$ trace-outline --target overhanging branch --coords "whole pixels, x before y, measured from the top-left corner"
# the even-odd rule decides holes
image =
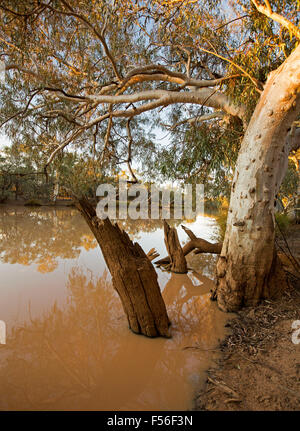
[[[265,1],[265,5],[261,4],[258,0],[251,0],[254,5],[258,11],[266,16],[271,19],[277,22],[284,27],[290,32],[298,39],[300,39],[300,29],[290,21],[281,15],[273,11],[269,1]]]

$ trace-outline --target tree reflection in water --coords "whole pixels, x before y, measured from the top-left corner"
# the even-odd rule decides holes
[[[79,256],[81,247],[88,249],[95,248],[97,245],[96,241],[81,217],[77,210],[68,208],[64,209],[43,208],[31,209],[17,207],[0,209],[0,232],[1,238],[0,251],[1,261],[5,263],[15,264],[16,263],[28,266],[34,263],[38,265],[38,271],[44,273],[54,271],[58,265],[57,258],[73,259]],[[78,234],[78,227],[80,227],[80,234]]]
[[[68,300],[62,308],[55,304],[48,313],[21,326],[13,328],[12,332],[8,337],[6,346],[1,346],[0,395],[0,409],[114,409],[176,409],[189,407],[193,392],[190,377],[204,378],[201,373],[210,363],[213,353],[209,350],[215,348],[218,338],[222,336],[225,317],[209,300],[207,292],[210,286],[204,283],[208,280],[195,274],[191,278],[186,275],[172,275],[165,289],[164,294],[172,324],[172,340],[156,339],[152,340],[132,334],[127,328],[123,314],[121,304],[111,285],[106,272],[97,280],[90,272],[74,267],[69,275],[67,288],[69,292]],[[183,348],[196,347],[201,350]],[[195,286],[200,281],[203,285]]]
[[[76,209],[28,208],[0,208],[0,257],[2,263],[33,265],[42,273],[53,271],[56,266],[67,259],[73,259],[66,286],[68,300],[46,307],[47,313],[40,310],[23,323],[14,323],[10,326],[6,345],[0,345],[0,409],[25,410],[41,409],[126,410],[176,410],[191,408],[194,388],[205,376],[204,372],[210,365],[215,355],[213,350],[224,335],[224,323],[226,318],[209,299],[209,292],[213,282],[195,272],[185,275],[161,273],[160,281],[172,326],[172,339],[151,339],[133,334],[129,331],[120,301],[111,284],[109,275],[105,271],[100,278],[98,255],[92,271],[80,266],[76,260],[83,249],[92,251],[97,245],[84,221]],[[124,220],[121,225],[135,240],[146,232],[155,232],[155,238],[159,238],[163,248],[162,220]],[[200,260],[210,270],[210,260],[208,256],[188,257],[189,266],[196,267]],[[157,246],[150,235],[146,246]]]
[[[35,209],[23,207],[0,207],[0,258],[3,263],[15,264],[16,263],[28,266],[34,263],[38,265],[38,271],[44,273],[51,272],[55,270],[58,264],[58,258],[65,259],[76,259],[80,254],[82,246],[87,251],[98,247],[97,243],[92,233],[77,209],[44,207]],[[162,227],[162,220],[135,220],[128,219],[118,221],[120,227],[126,231],[134,241],[138,241],[140,232],[146,233],[153,232]]]

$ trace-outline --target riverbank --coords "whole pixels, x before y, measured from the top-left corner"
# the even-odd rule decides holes
[[[300,344],[293,344],[292,336],[295,331],[292,327],[293,322],[300,319],[300,274],[296,270],[298,265],[292,265],[291,258],[288,252],[284,254],[281,249],[287,250],[285,242],[282,238],[277,241],[288,280],[288,288],[280,299],[272,301],[263,301],[257,308],[248,307],[238,312],[236,317],[226,325],[231,329],[231,333],[220,346],[221,357],[207,373],[206,385],[197,395],[195,402],[195,409],[215,411],[224,410],[238,411],[249,410],[300,410]],[[286,239],[293,256],[299,261],[300,253],[300,228],[298,224],[290,229]]]
[[[115,393],[127,394],[129,385],[134,390],[133,379],[137,379],[137,386],[142,392],[148,384],[149,369],[155,369],[160,374],[150,385],[154,392],[152,400],[163,409],[191,408],[194,389],[200,386],[208,378],[205,388],[197,395],[196,408],[202,410],[299,410],[300,345],[292,344],[292,322],[300,319],[300,287],[289,258],[283,253],[281,257],[289,276],[289,288],[279,301],[266,301],[258,307],[244,309],[225,325],[228,315],[217,310],[215,302],[211,302],[209,292],[214,287],[212,282],[217,256],[208,254],[188,256],[188,265],[202,275],[191,272],[187,275],[171,274],[158,270],[158,281],[164,289],[164,298],[170,309],[170,316],[178,335],[178,344],[174,349],[162,349],[163,340],[146,340],[129,333],[121,309],[117,314],[117,319],[112,318],[112,288],[102,276],[106,267],[93,236],[78,211],[70,208],[23,208],[19,206],[2,214],[2,260],[9,277],[5,279],[5,271],[1,272],[3,284],[7,289],[0,318],[4,320],[20,314],[20,304],[31,303],[30,309],[44,322],[44,312],[42,306],[47,309],[52,302],[58,303],[65,293],[74,291],[78,306],[65,328],[65,336],[59,324],[59,334],[55,333],[50,317],[48,327],[52,345],[58,346],[57,340],[60,336],[59,352],[73,366],[74,351],[65,350],[66,342],[76,323],[79,327],[78,340],[71,345],[81,349],[86,358],[94,356],[93,348],[99,344],[98,332],[94,330],[91,344],[85,345],[81,339],[82,327],[99,328],[99,315],[107,334],[100,337],[103,350],[99,351],[100,362],[109,368],[110,364],[106,346],[114,343],[121,350],[115,354],[115,363],[122,364],[125,370],[112,384],[110,379],[105,380],[111,394],[109,408],[116,408]],[[11,369],[12,381],[27,377],[26,386],[30,387],[37,406],[41,408],[49,408],[48,404],[43,404],[43,399],[49,399],[48,385],[43,384],[44,398],[36,390],[44,380],[44,362],[40,363],[40,347],[44,345],[41,340],[30,336],[26,347],[23,341],[18,339],[15,344],[7,343],[17,348],[12,355]],[[165,253],[161,220],[125,221],[122,226],[147,251],[155,244],[160,255],[164,257]],[[203,217],[188,227],[198,236],[211,241],[216,231],[214,218]],[[53,373],[48,375],[54,392],[60,393],[61,370],[51,354],[46,358]],[[294,257],[300,259],[300,226],[294,225],[287,238]],[[33,355],[27,361],[28,370],[35,373],[31,379],[15,366],[15,356],[23,354],[18,347],[22,344],[25,354]],[[94,405],[96,410],[102,402],[97,393],[90,403],[84,399],[84,407]],[[59,400],[54,408],[73,408],[74,404]],[[84,361],[75,365],[81,370],[80,375],[86,376],[86,365]],[[225,339],[224,325],[232,331],[218,349],[219,339]],[[16,404],[18,409],[22,402],[30,410],[23,398],[24,394],[20,393]],[[16,396],[13,385],[10,394],[3,392],[5,400]],[[178,228],[179,241],[186,241],[186,234]],[[93,364],[96,375],[99,368],[99,357]],[[190,341],[179,337],[185,336],[187,331],[192,334]],[[171,363],[167,367],[164,363],[165,353]],[[158,390],[162,391],[162,402],[158,403]],[[160,384],[165,378],[171,379],[162,388]],[[132,394],[132,398],[138,400],[141,393],[137,390],[137,394]],[[108,370],[106,374],[109,378],[116,373]],[[277,243],[285,249],[284,239]],[[135,343],[141,343],[138,354]],[[99,301],[95,307],[95,291]],[[92,307],[93,315],[84,307]],[[166,404],[164,389],[169,398]],[[99,387],[104,383],[100,375]],[[78,406],[83,405],[79,395]],[[143,342],[150,346],[146,351]],[[43,295],[38,295],[43,285]],[[146,367],[135,365],[148,363]],[[189,378],[194,382],[191,389]],[[129,350],[127,336],[131,341]],[[86,261],[90,267],[86,271]],[[7,376],[3,370],[3,380]]]
[[[71,199],[63,199],[59,200],[55,201],[57,202],[40,199],[36,199],[24,200],[26,199],[12,200],[13,199],[0,203],[1,208],[2,207],[16,207],[14,206],[21,207],[45,207],[74,207],[75,205],[74,201]]]

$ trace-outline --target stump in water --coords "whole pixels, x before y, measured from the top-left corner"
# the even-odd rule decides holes
[[[183,273],[181,274],[188,273],[186,260],[181,246],[178,237],[177,232],[175,228],[171,228],[164,219],[164,239],[167,250],[169,255],[170,261],[170,271],[176,273]]]
[[[184,256],[185,256],[194,250],[195,254],[201,253],[205,253],[220,254],[222,247],[222,243],[211,243],[201,238],[197,238],[193,232],[189,229],[184,226],[182,226],[183,229],[189,237],[190,241],[182,247],[182,252]],[[167,256],[155,262],[155,264],[159,266],[164,265],[168,265],[171,261],[170,256]]]
[[[157,280],[157,274],[151,262],[138,243],[133,243],[125,231],[120,230],[117,224],[112,224],[109,219],[100,220],[96,215],[96,211],[86,199],[82,198],[77,200],[76,205],[84,217],[95,237],[102,251],[106,263],[112,276],[113,285],[119,295],[128,320],[129,326],[132,331],[138,334],[142,334],[149,337],[156,337],[158,336],[169,337],[169,321],[166,309]]]

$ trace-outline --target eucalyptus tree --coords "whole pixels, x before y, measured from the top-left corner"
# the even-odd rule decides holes
[[[69,147],[80,148],[87,144],[98,154],[101,165],[127,163],[130,169],[132,157],[145,151],[151,161],[151,141],[143,129],[147,121],[165,122],[167,115],[172,122],[171,128],[216,121],[225,131],[232,120],[238,124],[230,128],[237,131],[240,147],[232,186],[228,225],[222,250],[217,267],[218,286],[217,293],[219,306],[224,310],[234,310],[244,305],[255,305],[261,297],[270,297],[276,289],[274,282],[276,259],[274,244],[274,198],[283,176],[292,142],[287,137],[290,127],[299,114],[300,62],[299,31],[296,1],[270,1],[252,0],[221,1],[105,0],[47,0],[16,1],[0,1],[2,26],[0,32],[0,54],[6,65],[6,81],[2,86],[1,121],[12,140],[26,140],[33,145],[43,145],[47,153],[46,170],[63,149]]]

